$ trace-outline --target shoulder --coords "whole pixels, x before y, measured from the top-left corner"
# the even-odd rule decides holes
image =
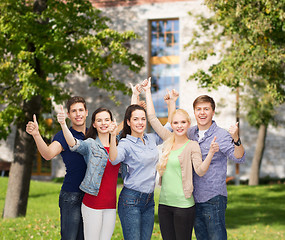
[[[194,141],[190,140],[186,147],[189,149],[194,150],[200,149],[199,143],[196,141]]]

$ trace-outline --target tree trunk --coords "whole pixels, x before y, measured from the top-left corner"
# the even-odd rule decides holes
[[[32,115],[34,114],[39,115],[41,107],[41,96],[35,96],[31,101],[23,103],[23,110],[25,114],[25,118],[20,120],[17,124],[17,131],[15,139],[14,152],[14,161],[11,166],[10,171],[5,203],[3,214],[3,218],[13,218],[26,215],[29,191],[33,160],[36,156],[35,157],[36,150],[36,146],[31,135],[30,137],[25,131],[26,125],[29,120],[32,120]],[[46,9],[47,5],[47,0],[34,0],[33,10],[34,12],[40,14]],[[40,78],[45,79],[45,74],[41,68],[41,64],[37,58],[35,58],[35,70],[37,74]],[[33,42],[28,42],[27,49],[32,52],[35,51],[35,46]],[[39,23],[45,24],[45,21],[39,18]]]
[[[32,100],[27,103],[25,103],[23,108],[26,114],[24,122],[18,124],[14,147],[14,161],[11,165],[5,203],[3,214],[3,218],[13,218],[26,215],[29,191],[33,160],[36,156],[36,146],[32,136],[31,136],[25,132],[26,125],[28,121],[32,119],[33,113],[38,114],[40,110],[40,105],[41,103],[39,95]]]
[[[258,135],[256,143],[256,147],[254,157],[252,163],[249,181],[249,185],[258,185],[259,183],[259,177],[261,164],[264,151],[265,147],[265,143],[267,131],[267,125],[261,125],[259,128]]]

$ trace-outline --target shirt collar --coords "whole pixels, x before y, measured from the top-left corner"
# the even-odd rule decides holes
[[[126,139],[127,139],[135,143],[139,142],[140,140],[140,138],[135,137],[131,135],[127,134]],[[148,139],[146,135],[144,133],[143,138],[144,139],[148,140],[146,139]]]
[[[205,132],[205,135],[210,136],[215,130],[217,126],[216,122],[213,120],[212,119],[212,123],[208,130]],[[198,135],[199,130],[197,124],[195,127],[195,136],[196,134]]]

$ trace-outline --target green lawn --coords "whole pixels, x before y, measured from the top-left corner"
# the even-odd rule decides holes
[[[276,239],[280,240],[285,239],[285,184],[278,185],[268,185],[253,187],[243,185],[239,186],[228,186],[228,206],[226,220],[229,240],[271,240]],[[60,230],[58,200],[58,196],[61,184],[57,183],[53,183],[32,181],[31,183],[29,200],[28,205],[27,216],[15,219],[1,219],[0,224],[0,240],[41,239],[52,239],[50,240],[60,239],[59,234]],[[8,179],[0,177],[0,209],[3,210]],[[158,222],[157,213],[157,205],[155,223],[152,239],[161,239]],[[123,239],[119,220],[117,217],[116,227],[112,239]],[[157,188],[155,196],[156,204],[158,201],[159,191]],[[118,194],[122,190],[118,187]]]

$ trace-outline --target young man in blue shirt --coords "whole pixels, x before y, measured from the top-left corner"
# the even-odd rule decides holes
[[[226,185],[227,163],[228,158],[237,163],[243,163],[245,160],[245,152],[240,140],[238,133],[238,123],[235,125],[230,127],[229,132],[217,126],[216,122],[212,119],[215,113],[215,102],[209,95],[202,95],[197,97],[193,103],[194,114],[198,125],[189,128],[187,134],[189,139],[193,140],[198,142],[200,146],[203,160],[205,159],[208,153],[211,142],[215,136],[220,150],[214,156],[207,172],[204,176],[200,177],[194,172],[193,175],[193,182],[194,188],[193,195],[195,200],[196,210],[196,216],[194,225],[195,233],[197,240],[227,240],[227,235],[225,221],[225,213],[227,205],[227,190]],[[175,110],[175,102],[178,97],[178,93],[172,90],[165,98],[169,108],[169,115]]]
[[[83,224],[81,212],[81,205],[84,193],[79,188],[80,185],[85,175],[86,168],[86,164],[82,155],[75,152],[71,152],[61,130],[56,134],[51,144],[47,145],[39,133],[38,123],[34,114],[33,120],[28,123],[26,127],[26,132],[32,135],[36,143],[38,150],[44,159],[50,160],[59,154],[61,154],[63,160],[66,168],[66,173],[59,197],[59,203],[61,219],[61,240],[84,240],[83,231]],[[88,112],[84,98],[76,96],[69,99],[66,104],[68,112],[67,114],[72,124],[70,130],[74,137],[78,139],[84,139],[86,131],[86,119],[88,115]]]

